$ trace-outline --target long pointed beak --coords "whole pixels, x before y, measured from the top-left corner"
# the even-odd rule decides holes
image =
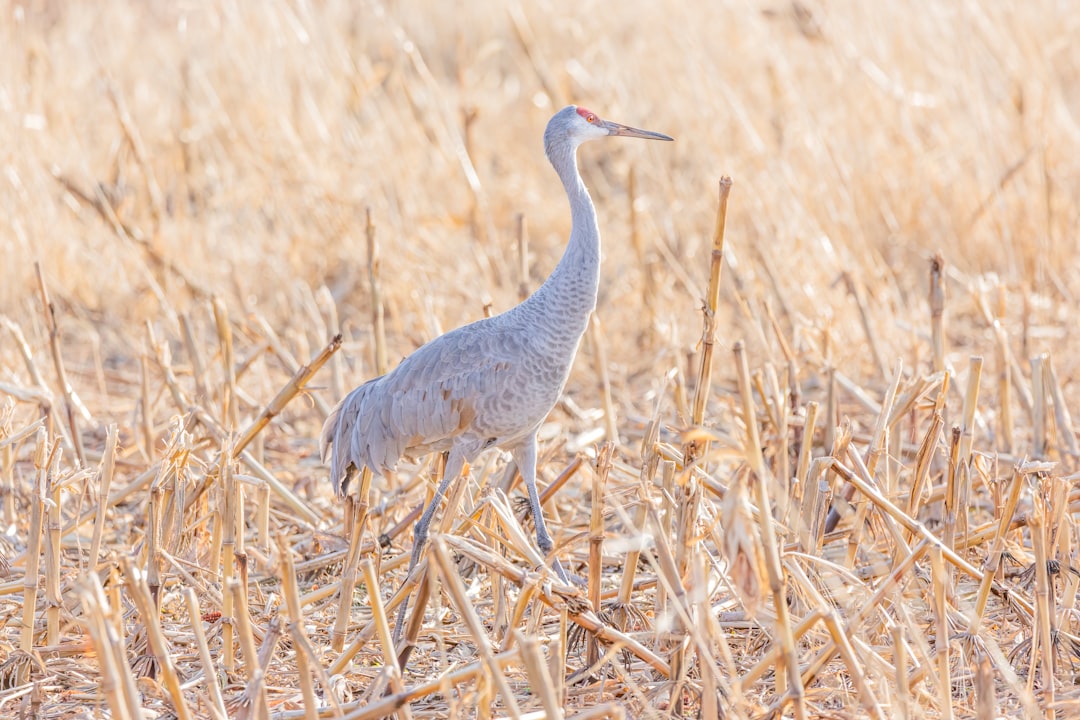
[[[663,134],[651,131],[639,129],[613,122],[604,120],[603,125],[608,131],[609,135],[641,138],[668,141],[673,141],[673,138]]]

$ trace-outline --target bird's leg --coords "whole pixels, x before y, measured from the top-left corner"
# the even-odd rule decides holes
[[[554,544],[546,526],[536,484],[536,468],[537,446],[536,435],[534,433],[519,445],[512,449],[513,458],[526,485],[529,497],[530,507],[536,530],[538,548],[545,558],[551,554]],[[557,557],[552,557],[552,567],[560,579],[565,583],[570,584],[569,579]]]
[[[422,557],[432,519],[444,496],[450,484],[459,476],[464,465],[464,454],[459,450],[452,448],[448,454],[442,477],[432,499],[424,511],[414,528],[414,546],[411,554],[407,577],[411,574]],[[401,604],[395,626],[394,637],[395,645],[400,641],[409,602],[407,596]]]

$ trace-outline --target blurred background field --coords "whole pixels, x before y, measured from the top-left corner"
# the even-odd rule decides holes
[[[366,217],[375,228],[389,365],[446,330],[512,306],[554,268],[570,228],[566,200],[541,148],[544,124],[561,105],[578,102],[608,119],[673,135],[673,145],[612,140],[583,146],[578,161],[597,207],[604,248],[597,327],[585,339],[565,395],[544,429],[541,476],[550,483],[579,455],[587,465],[551,501],[564,542],[589,525],[590,467],[600,442],[614,441],[617,460],[609,491],[610,540],[635,536],[615,507],[635,495],[647,423],[659,406],[663,441],[680,447],[697,378],[719,177],[731,176],[715,370],[704,423],[722,450],[702,466],[725,489],[742,473],[748,451],[731,345],[743,339],[751,373],[766,369],[758,409],[768,416],[770,371],[791,416],[761,433],[769,467],[794,470],[805,402],[821,404],[812,456],[828,456],[845,421],[864,454],[901,361],[900,393],[930,378],[907,416],[894,422],[898,453],[882,463],[880,483],[906,493],[945,369],[951,377],[929,485],[947,484],[950,426],[960,424],[974,356],[985,358],[971,430],[972,525],[994,520],[993,486],[1023,457],[1054,464],[1026,474],[1039,498],[1043,482],[1072,483],[1078,460],[1071,416],[1080,411],[1080,340],[1075,322],[1080,285],[1080,17],[1069,2],[594,2],[66,2],[0,3],[0,444],[0,466],[9,572],[0,604],[7,668],[0,695],[9,709],[42,692],[42,717],[106,713],[80,595],[89,565],[115,585],[120,556],[145,567],[152,482],[218,486],[222,437],[248,427],[290,377],[340,330],[344,347],[251,446],[259,465],[300,496],[313,515],[299,518],[273,494],[270,523],[302,563],[334,550],[337,562],[300,576],[301,593],[337,581],[348,532],[317,456],[316,437],[327,407],[375,371]],[[23,621],[38,418],[44,416],[54,481],[64,483],[59,636],[46,638],[46,599],[39,594],[34,641],[40,661],[16,663]],[[223,593],[212,538],[220,514],[214,489],[175,520],[176,537],[163,540],[200,583],[164,566],[162,620],[187,638],[180,592],[193,585],[209,613]],[[638,661],[600,687],[568,688],[567,712],[604,702],[637,716],[706,712],[710,672],[691,662],[678,692]],[[1021,714],[1026,703],[1077,703],[1063,660],[1049,697],[1045,672],[1027,690],[1027,655],[995,679],[1002,714]],[[108,513],[99,557],[88,557],[93,524],[69,525],[94,503],[109,424],[118,425],[120,447],[112,489],[129,488]],[[257,625],[270,619],[281,571],[276,548],[250,520],[247,532],[266,560],[253,563],[250,601]],[[780,701],[772,677],[736,688],[719,658],[724,711],[761,717]],[[848,666],[839,664],[806,691],[814,711],[859,714]],[[486,708],[482,682],[423,702],[417,712],[512,715],[502,698]],[[424,496],[412,468],[395,488],[378,481],[372,503],[405,496],[407,503],[380,509],[369,532],[384,533]],[[302,705],[291,645],[270,663],[272,711],[291,712]],[[774,631],[771,619],[726,629],[743,671],[762,658]],[[365,697],[381,659],[376,638],[342,674],[342,700]],[[327,667],[339,654],[328,646],[335,599],[309,599],[309,632]],[[725,580],[725,550],[708,540],[709,603],[743,612]],[[404,680],[410,686],[472,656],[447,660],[431,634]],[[1015,608],[994,620],[1004,653],[1031,639],[1033,623]],[[862,654],[879,709],[898,713],[896,679]],[[953,656],[957,715],[975,716],[970,656]],[[70,393],[58,381],[35,263],[49,292]],[[944,340],[935,351],[930,288],[933,256],[942,260]],[[193,709],[203,692],[192,644],[173,649]],[[138,613],[115,619],[119,591],[101,617],[120,626],[134,657],[146,642]],[[925,679],[910,701],[913,715],[942,716],[944,698]],[[240,662],[218,678],[233,704],[249,679]],[[173,705],[154,677],[139,702],[167,716]],[[509,670],[523,711],[538,709],[519,664]],[[1057,560],[1069,563],[1072,514],[1062,511]],[[472,592],[487,619],[494,590],[481,571]],[[480,485],[502,473],[503,458],[494,455],[473,477]],[[1072,608],[1076,579],[1054,585],[1063,607]],[[368,615],[366,590],[356,590],[354,631]],[[615,549],[607,583],[617,586],[626,550]],[[406,528],[385,557],[407,555],[412,539]],[[966,613],[969,589],[956,584],[948,602]],[[974,542],[963,550],[977,568],[990,548]],[[387,599],[404,574],[395,564],[382,585]],[[804,663],[822,640],[810,637],[798,651]],[[584,558],[587,543],[578,537],[565,552]],[[1034,552],[1022,528],[1008,541]],[[220,653],[219,625],[211,625],[210,650]],[[652,608],[657,601],[647,588],[634,602]],[[194,422],[194,406],[214,420]]]

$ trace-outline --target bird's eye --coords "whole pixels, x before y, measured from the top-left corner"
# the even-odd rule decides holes
[[[587,117],[587,121],[590,123],[594,123],[597,121],[598,117],[595,115],[593,115],[592,114]]]

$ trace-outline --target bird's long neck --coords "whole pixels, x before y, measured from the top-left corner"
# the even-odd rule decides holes
[[[537,302],[542,301],[545,312],[555,318],[563,331],[558,334],[572,341],[574,349],[585,328],[590,313],[596,308],[600,261],[600,238],[595,209],[577,168],[575,146],[567,143],[550,149],[549,158],[562,182],[570,204],[572,223],[570,237],[562,258],[546,282],[537,292]]]

